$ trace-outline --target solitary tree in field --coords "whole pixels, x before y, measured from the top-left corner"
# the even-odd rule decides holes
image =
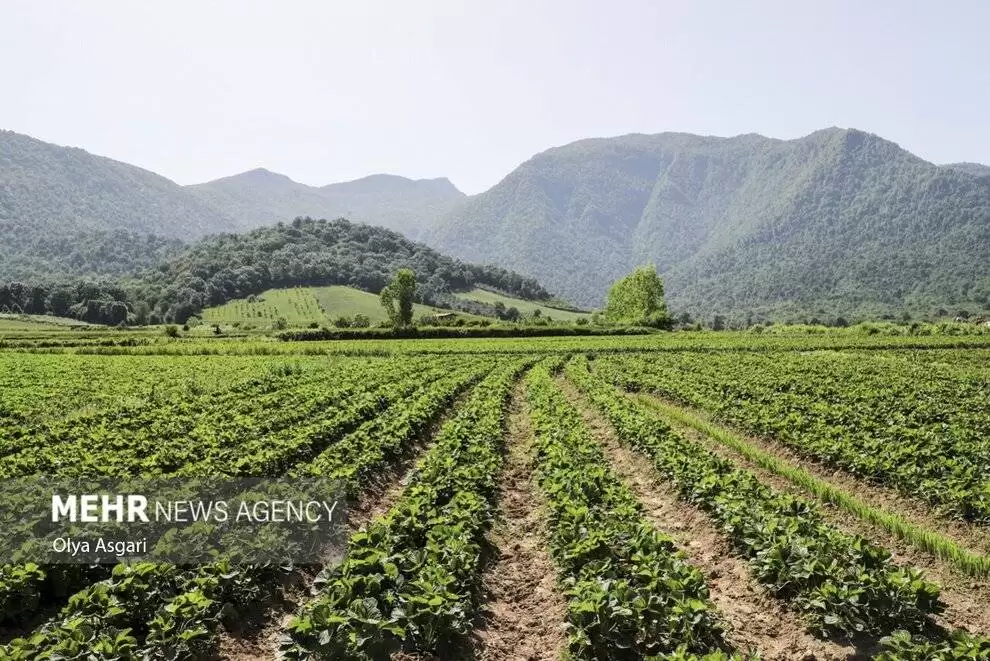
[[[603,315],[606,321],[614,323],[663,327],[669,324],[665,302],[663,282],[653,265],[638,267],[630,274],[614,283],[609,292],[607,303]]]
[[[415,274],[412,270],[406,268],[398,270],[391,282],[381,291],[380,297],[381,303],[384,308],[393,327],[399,328],[411,325],[413,313],[413,298],[416,286]]]

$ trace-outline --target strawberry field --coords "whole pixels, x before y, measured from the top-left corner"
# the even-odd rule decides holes
[[[0,350],[0,480],[37,476],[331,478],[347,499],[346,541],[339,553],[326,549],[320,563],[243,564],[219,552],[210,561],[187,565],[138,560],[119,564],[43,564],[24,556],[0,566],[0,659],[479,659],[990,659],[990,350],[983,345],[830,343],[828,339],[707,339],[693,344],[675,337],[305,343],[195,341],[133,346],[18,346]],[[0,504],[0,526],[16,526],[17,497]]]

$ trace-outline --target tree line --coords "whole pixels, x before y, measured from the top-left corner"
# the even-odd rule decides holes
[[[290,223],[282,223],[241,234],[222,234],[208,237],[174,258],[131,278],[115,280],[75,280],[41,283],[8,282],[0,292],[0,311],[67,316],[95,323],[111,324],[184,323],[203,309],[278,287],[343,285],[378,294],[400,268],[409,268],[417,283],[414,295],[416,302],[440,306],[450,305],[453,292],[466,291],[480,285],[530,300],[547,300],[551,295],[535,280],[495,266],[470,264],[438,253],[393,231],[338,219],[333,221],[298,218]]]

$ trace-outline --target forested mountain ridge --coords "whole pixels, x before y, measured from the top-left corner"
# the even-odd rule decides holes
[[[981,178],[990,178],[990,166],[978,163],[963,162],[951,163],[942,165],[941,167],[951,169]]]
[[[415,238],[438,217],[448,212],[465,197],[448,179],[415,180],[393,175],[373,175],[352,181],[314,187],[296,182],[285,176],[262,168],[186,188],[212,205],[236,216],[246,229],[302,216],[321,218],[345,217],[356,221],[388,228]]]
[[[9,131],[0,132],[0,278],[29,280],[78,275],[112,276],[136,272],[177,254],[182,244],[214,233],[242,231],[304,216],[350,219],[390,227],[416,237],[424,225],[446,212],[465,197],[446,179],[416,181],[392,175],[376,175],[320,188],[307,186],[266,170],[256,170],[204,184],[185,187],[146,170],[75,148],[59,146]]]
[[[124,276],[176,257],[193,240],[210,233],[241,231],[299,216],[336,217],[389,226],[458,258],[510,268],[538,280],[552,292],[586,307],[599,305],[610,284],[638,264],[655,263],[664,274],[671,310],[704,318],[723,313],[738,318],[825,319],[912,315],[930,316],[938,310],[984,313],[990,306],[990,167],[973,163],[934,165],[877,136],[856,130],[831,128],[794,140],[777,140],[753,134],[724,138],[675,133],[584,140],[538,153],[485,193],[467,198],[446,179],[416,181],[384,174],[322,187],[307,186],[263,169],[187,188],[136,167],[9,132],[0,134],[0,280],[36,281],[78,275]]]
[[[0,131],[0,278],[31,277],[82,272],[113,275],[152,265],[171,254],[176,241],[148,236],[191,237],[237,228],[233,219],[186,192],[181,186],[152,172],[77,149],[57,146],[13,132]]]
[[[426,241],[463,259],[496,263],[535,277],[551,290],[584,305],[599,305],[609,284],[639,263],[654,262],[665,276],[671,309],[705,316],[728,311],[737,315],[880,315],[910,310],[925,314],[940,305],[990,306],[990,188],[982,178],[955,168],[935,166],[877,136],[860,131],[831,128],[794,140],[777,140],[755,135],[720,138],[673,133],[584,140],[537,154],[488,191],[471,199],[443,219]]]

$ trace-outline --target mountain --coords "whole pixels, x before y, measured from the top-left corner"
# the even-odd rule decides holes
[[[0,131],[0,258],[0,276],[21,277],[92,269],[102,274],[117,274],[137,266],[146,267],[171,254],[177,242],[149,235],[163,234],[170,237],[187,237],[236,228],[232,218],[200,200],[170,180],[140,168],[72,148],[57,146],[9,131]]]
[[[352,181],[315,187],[298,183],[285,176],[261,168],[240,174],[186,188],[209,204],[237,217],[244,228],[251,228],[297,217],[334,218],[343,217],[396,230],[414,238],[439,217],[448,212],[466,197],[448,179],[411,180],[400,176],[379,174]]]
[[[962,162],[941,165],[941,167],[957,171],[981,178],[990,178],[990,166],[978,163]]]
[[[183,187],[152,172],[78,149],[55,145],[7,130],[0,133],[0,279],[33,280],[73,275],[122,275],[148,268],[179,253],[184,243],[213,233],[242,231],[302,216],[335,218],[343,216],[399,230],[416,237],[425,225],[448,211],[465,197],[447,179],[415,180],[382,174],[319,188],[296,183],[286,176],[259,169],[204,184]]]
[[[873,316],[911,311],[930,315],[936,306],[990,307],[990,187],[984,179],[957,168],[935,166],[877,136],[856,130],[831,128],[794,140],[776,140],[752,134],[726,138],[670,133],[584,140],[535,155],[487,192],[473,197],[442,219],[424,240],[440,249],[467,260],[495,263],[534,277],[552,291],[585,306],[600,305],[611,282],[641,263],[654,263],[664,275],[671,309],[709,318],[715,314],[758,317]]]
[[[738,319],[825,319],[932,314],[941,308],[982,313],[990,307],[990,166],[975,164],[934,165],[873,134],[832,127],[795,140],[778,140],[752,134],[726,138],[670,133],[584,140],[536,154],[486,193],[467,198],[446,179],[418,181],[383,174],[323,187],[307,186],[262,169],[186,188],[140,168],[3,130],[0,138],[0,279],[38,280],[78,274],[115,276],[135,273],[178,257],[190,242],[212,233],[242,231],[299,216],[348,218],[389,227],[469,262],[492,263],[536,279],[553,292],[584,306],[600,305],[610,284],[640,263],[655,263],[664,275],[671,310],[709,319],[717,313]]]

